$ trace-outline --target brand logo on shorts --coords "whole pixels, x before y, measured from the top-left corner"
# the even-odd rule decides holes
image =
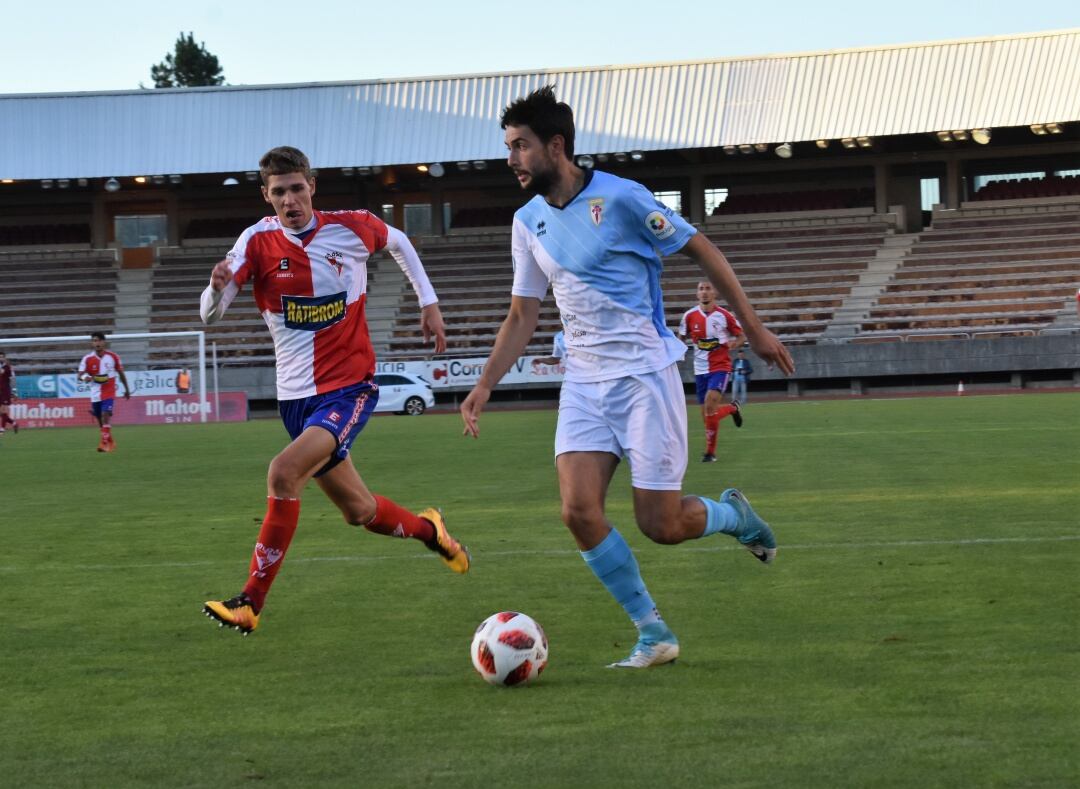
[[[341,414],[337,411],[333,411],[328,414],[327,418],[335,424],[340,422],[341,418]]]
[[[673,235],[676,231],[675,225],[668,220],[661,211],[653,211],[648,214],[645,219],[646,226],[655,237],[659,240],[663,240]]]
[[[341,292],[325,296],[309,297],[281,295],[282,313],[287,328],[307,331],[320,331],[343,320],[347,311],[346,302],[347,292]]]

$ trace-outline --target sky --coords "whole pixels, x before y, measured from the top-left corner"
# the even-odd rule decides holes
[[[169,3],[122,0],[100,3],[53,0],[7,4],[3,12],[4,40],[0,52],[0,94],[119,90],[151,86],[150,67],[171,51],[180,32],[189,32],[221,61],[227,84],[268,84],[385,79],[707,59],[804,52],[1037,32],[1080,27],[1080,3],[1075,0],[981,0],[900,0],[890,3],[857,0],[744,2],[683,0],[664,3],[633,0],[551,0],[522,4],[484,0],[424,0],[285,2],[278,0],[181,0]]]

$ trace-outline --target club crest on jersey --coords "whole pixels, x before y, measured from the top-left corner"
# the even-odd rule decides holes
[[[646,226],[655,237],[659,240],[663,240],[673,235],[676,231],[676,226],[659,211],[652,211],[646,216],[645,221]]]
[[[604,202],[604,198],[593,198],[588,200],[589,208],[589,212],[594,225],[599,226],[603,218]]]
[[[282,309],[285,326],[291,329],[310,331],[319,331],[340,322],[346,316],[346,291],[325,296],[309,297],[281,295]]]
[[[343,254],[338,251],[331,251],[326,253],[325,257],[328,264],[335,269],[336,273],[340,277],[344,268]]]

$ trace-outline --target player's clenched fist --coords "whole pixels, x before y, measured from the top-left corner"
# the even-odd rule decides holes
[[[232,275],[229,265],[229,261],[227,259],[219,262],[214,268],[211,275],[211,287],[216,291],[220,291],[225,287]]]

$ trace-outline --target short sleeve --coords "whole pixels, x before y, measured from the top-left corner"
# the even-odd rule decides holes
[[[650,191],[640,184],[634,183],[625,193],[631,224],[636,233],[659,251],[663,255],[673,254],[682,248],[696,232],[696,229],[672,209],[659,202]]]
[[[527,231],[521,221],[515,217],[512,230],[512,258],[514,273],[512,296],[535,298],[542,301],[546,295],[549,282],[547,277],[535,259],[528,245]]]

